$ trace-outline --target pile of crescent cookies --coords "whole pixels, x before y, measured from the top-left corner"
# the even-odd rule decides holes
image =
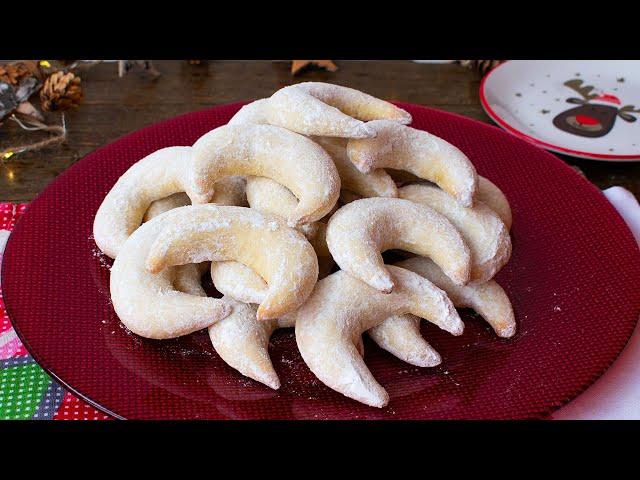
[[[461,335],[464,327],[456,308],[472,308],[487,321],[499,337],[512,337],[517,327],[508,295],[492,278],[511,257],[511,209],[505,196],[491,181],[478,175],[467,155],[453,145],[425,131],[410,128],[411,115],[392,104],[356,90],[331,84],[310,82],[289,86],[241,108],[228,124],[209,131],[192,145],[163,148],[134,163],[116,182],[97,211],[93,227],[95,242],[103,253],[114,259],[109,288],[115,313],[130,331],[145,338],[170,339],[207,328],[214,349],[228,365],[250,378],[277,390],[281,385],[268,354],[269,338],[276,329],[294,327],[297,346],[307,366],[324,384],[350,398],[375,407],[387,406],[389,396],[364,363],[362,336],[365,332],[377,345],[410,364],[422,367],[438,366],[442,358],[420,334],[420,320],[425,320],[454,335]],[[208,297],[200,281],[208,272],[221,298]],[[390,250],[405,252],[400,262],[386,265],[381,253]]]

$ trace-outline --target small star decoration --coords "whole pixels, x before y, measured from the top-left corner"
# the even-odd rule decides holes
[[[335,72],[338,68],[331,60],[293,60],[291,67],[291,74],[294,75],[298,74],[301,71],[311,66],[325,69],[331,72]]]

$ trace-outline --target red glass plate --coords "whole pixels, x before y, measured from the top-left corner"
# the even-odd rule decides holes
[[[272,339],[271,356],[283,384],[279,392],[243,377],[225,364],[212,349],[205,331],[171,341],[153,341],[136,337],[123,329],[110,304],[108,285],[110,261],[99,253],[91,237],[93,217],[106,192],[131,164],[157,149],[173,145],[190,145],[202,134],[227,122],[242,104],[233,104],[188,114],[142,129],[96,151],[64,172],[30,205],[9,239],[1,275],[6,307],[18,334],[37,361],[61,382],[99,408],[118,417],[145,419],[432,419],[541,418],[582,392],[608,368],[628,341],[640,313],[640,253],[630,231],[599,190],[555,157],[497,128],[456,115],[422,107],[399,104],[414,115],[413,127],[429,130],[458,146],[470,157],[480,173],[495,182],[507,194],[513,210],[513,257],[497,278],[512,300],[518,323],[518,332],[513,340],[498,339],[481,319],[465,311],[465,335],[455,338],[423,322],[423,332],[445,360],[437,369],[421,369],[401,362],[366,340],[366,362],[392,398],[386,409],[367,407],[326,388],[309,370],[298,353],[292,331],[278,331]]]

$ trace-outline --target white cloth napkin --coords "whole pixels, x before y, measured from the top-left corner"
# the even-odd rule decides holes
[[[0,229],[0,254],[1,256],[3,252],[7,242],[9,235],[10,232],[8,230]]]
[[[640,419],[640,323],[636,328],[628,344],[619,357],[603,376],[578,397],[555,413],[552,418],[560,420],[589,420]],[[616,186],[603,190],[604,194],[618,211],[630,228],[640,247],[640,205],[632,193],[621,187]]]

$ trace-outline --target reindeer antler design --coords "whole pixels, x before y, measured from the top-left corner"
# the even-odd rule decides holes
[[[639,113],[640,113],[640,109],[635,109],[635,106],[633,105],[626,105],[620,108],[621,113],[622,112]]]
[[[632,113],[640,113],[640,109],[636,109],[634,105],[625,105],[619,109],[618,114],[622,119],[628,122],[635,122],[637,118],[629,114]]]
[[[595,86],[589,85],[582,86],[584,80],[578,79],[572,79],[565,82],[564,81],[564,85],[570,88],[582,96],[584,100],[588,101],[599,96],[597,93],[591,93]],[[579,99],[574,99],[572,98],[567,100],[567,102],[572,103],[584,103],[584,101]]]

